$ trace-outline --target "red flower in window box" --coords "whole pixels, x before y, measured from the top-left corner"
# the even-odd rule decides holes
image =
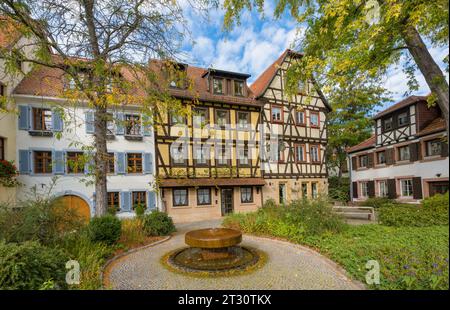
[[[0,160],[0,185],[2,185],[6,187],[13,187],[17,185],[18,185],[18,183],[16,179],[17,173],[17,169],[13,162],[14,161]]]

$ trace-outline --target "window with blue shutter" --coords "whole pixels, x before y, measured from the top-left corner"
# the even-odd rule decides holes
[[[124,135],[125,131],[124,124],[124,114],[122,113],[116,113],[116,135]]]
[[[151,136],[152,128],[150,121],[150,117],[147,115],[143,115],[142,118],[142,131],[144,136]]]
[[[117,153],[117,174],[125,174],[126,172],[126,153],[119,153],[121,152]]]
[[[85,114],[85,123],[86,133],[93,134],[95,131],[95,116],[93,111],[87,111]]]
[[[19,150],[19,172],[22,174],[29,174],[31,171],[31,151],[27,150]]]
[[[52,113],[52,127],[53,131],[59,132],[63,130],[63,121],[61,113],[61,111],[53,110]]]
[[[132,211],[131,210],[131,192],[121,192],[120,195],[120,203],[121,211],[128,212]]]
[[[144,153],[143,156],[143,161],[144,159],[143,166],[143,170],[144,174],[151,174],[153,171],[153,161],[152,154],[150,153]]]
[[[30,119],[30,112],[31,110],[29,106],[20,105],[19,108],[19,116],[18,121],[19,129],[22,130],[30,130],[31,126]]]
[[[55,174],[64,174],[65,172],[65,152],[63,151],[53,151],[53,163],[52,167],[54,175]]]
[[[155,192],[151,191],[147,191],[147,209],[150,210],[156,210],[156,197]]]
[[[94,172],[95,170],[95,161],[94,154],[89,153],[85,153],[86,160],[84,170],[84,174],[89,174]]]

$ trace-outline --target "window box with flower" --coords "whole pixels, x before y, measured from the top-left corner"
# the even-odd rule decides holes
[[[13,162],[14,161],[0,160],[0,185],[4,186],[5,187],[13,187],[19,184],[16,178],[17,174],[18,174],[17,169]]]

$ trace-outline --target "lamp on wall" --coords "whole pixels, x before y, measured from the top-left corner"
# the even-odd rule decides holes
[[[439,173],[435,175],[437,176],[435,177],[439,177],[437,178],[441,177],[441,173]]]

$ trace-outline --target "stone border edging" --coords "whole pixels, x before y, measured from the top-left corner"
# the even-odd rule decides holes
[[[102,284],[101,289],[104,289],[104,274],[108,266],[119,259],[126,256],[144,249],[152,247],[167,241],[172,238],[172,235],[168,235],[170,236],[167,236],[163,239],[146,245],[134,248],[131,249],[125,252],[119,254],[107,260],[103,266],[101,270],[100,276],[100,280]]]

